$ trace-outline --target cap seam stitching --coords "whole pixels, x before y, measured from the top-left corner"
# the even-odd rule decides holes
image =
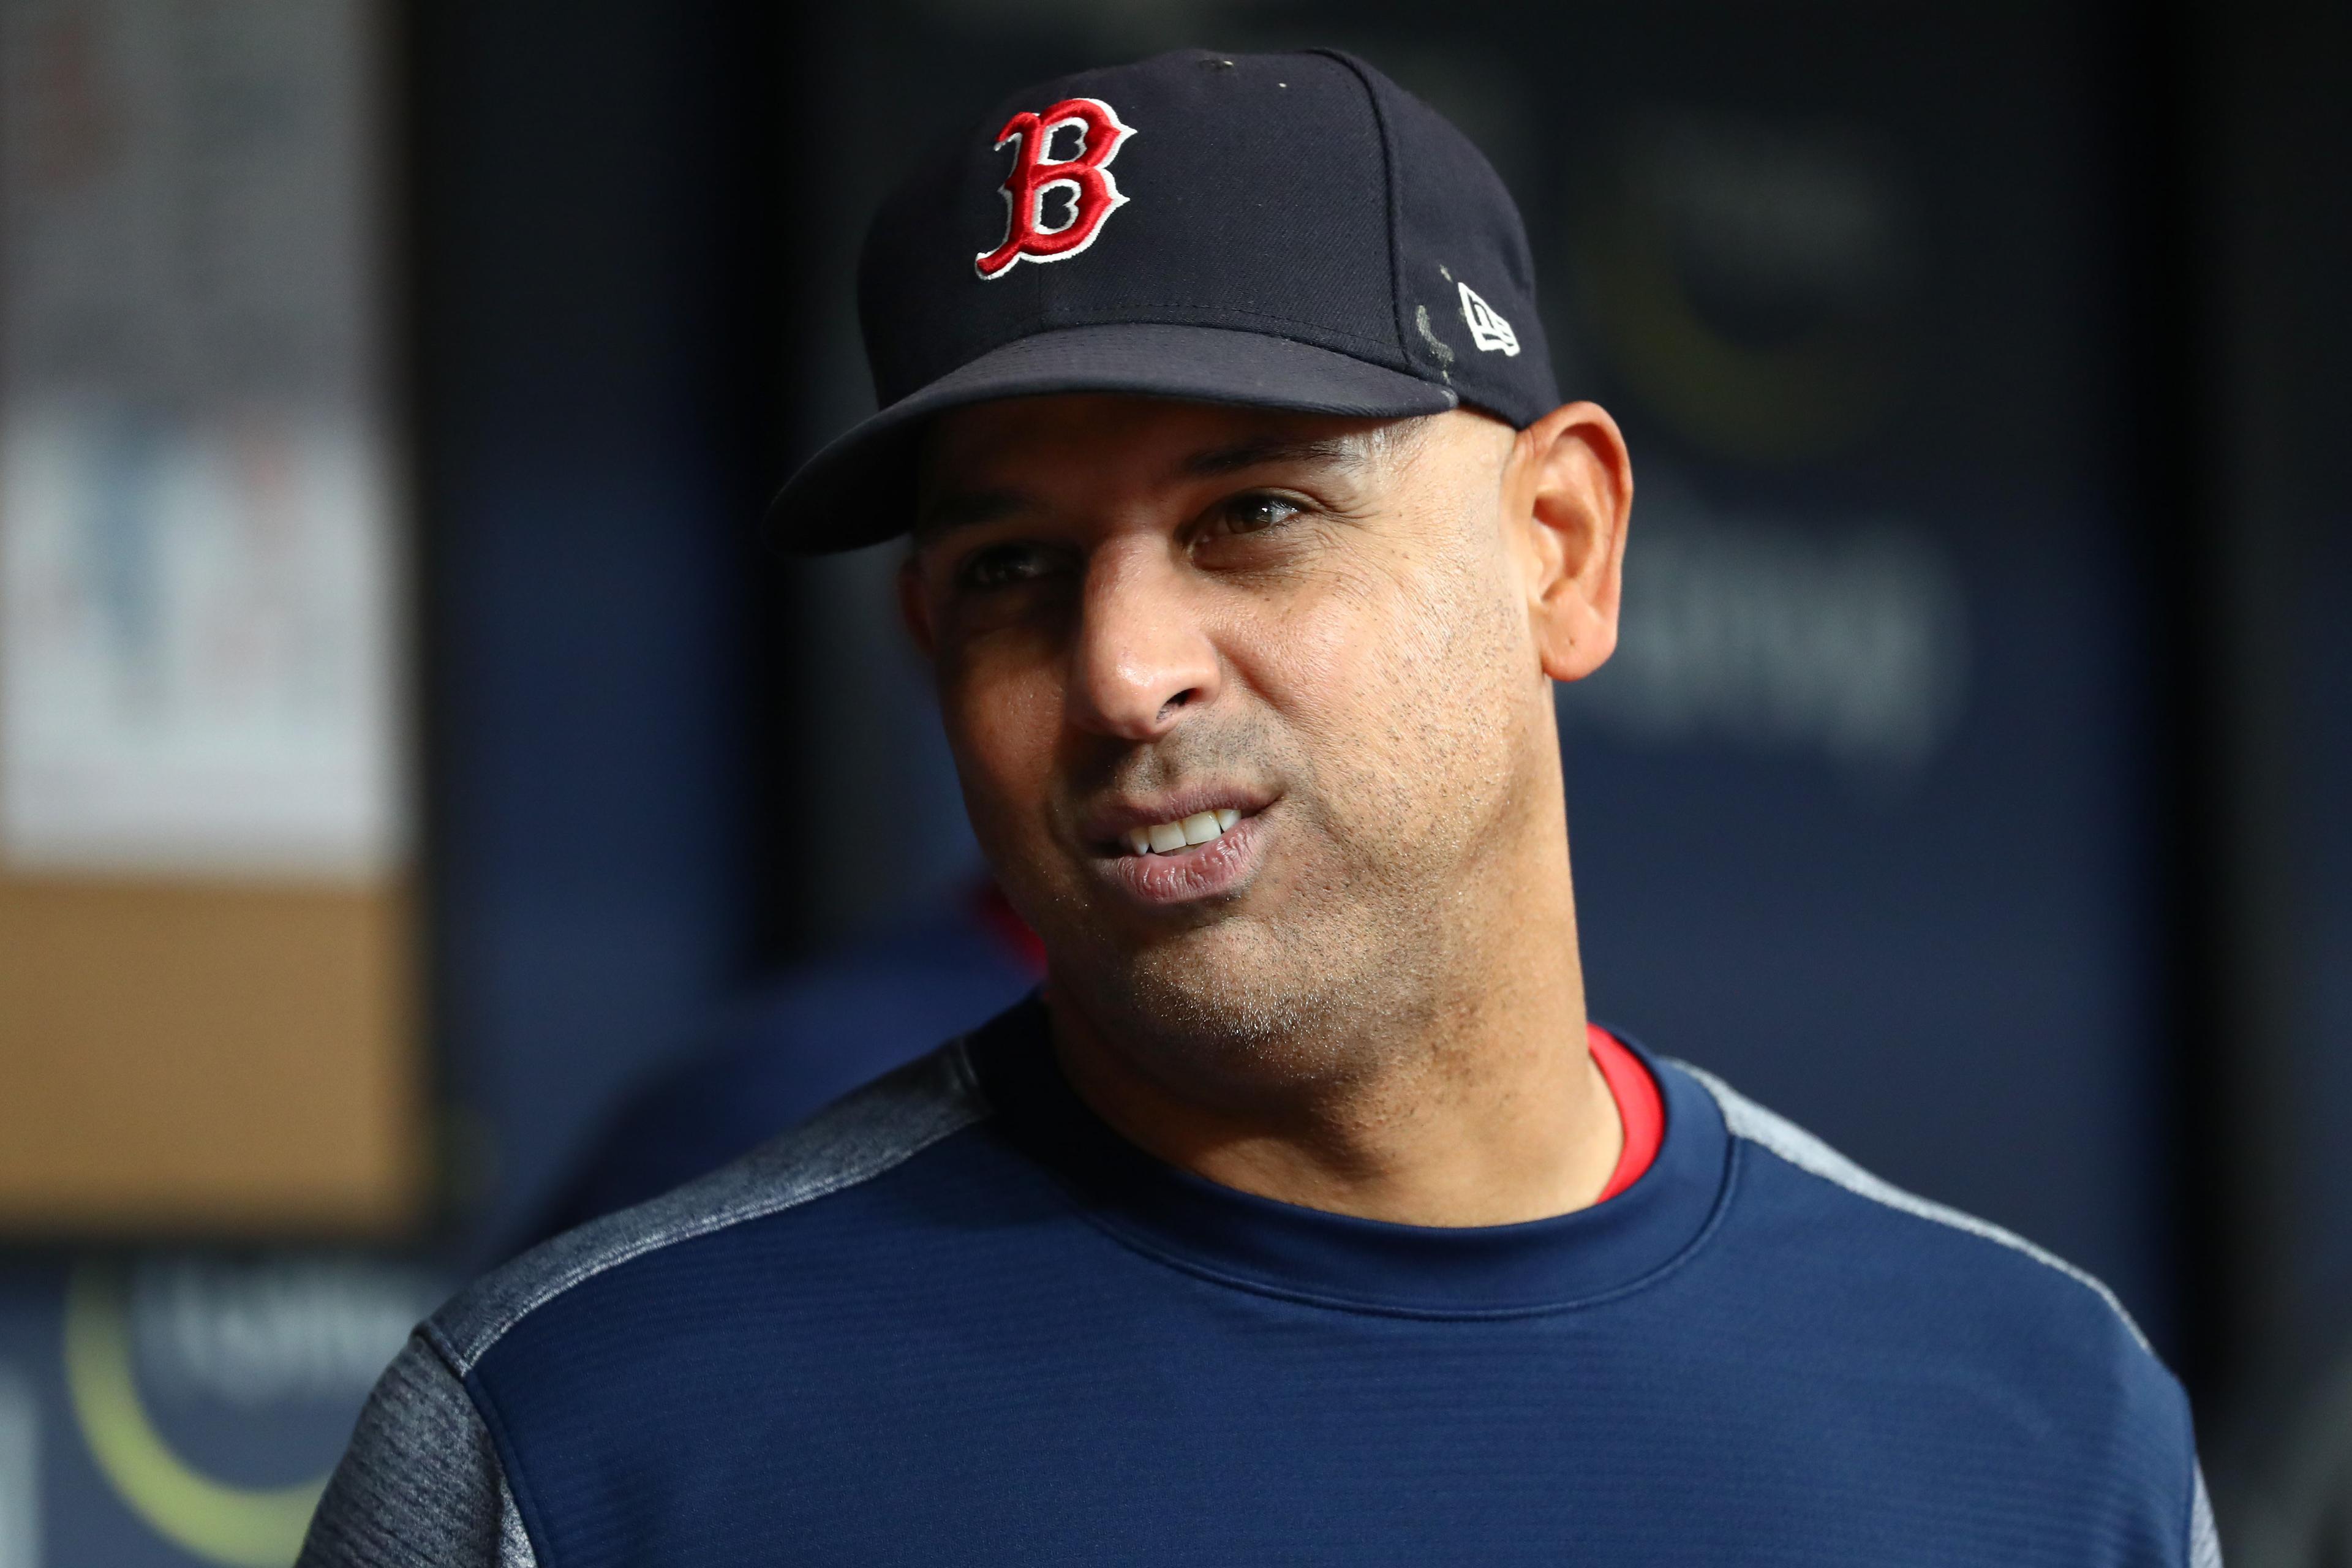
[[[1403,361],[1420,374],[1420,366],[1412,358],[1406,329],[1401,227],[1402,197],[1398,184],[1398,165],[1392,129],[1375,86],[1360,63],[1342,50],[1315,50],[1341,64],[1364,89],[1378,135],[1382,161],[1391,315],[1396,348]]]

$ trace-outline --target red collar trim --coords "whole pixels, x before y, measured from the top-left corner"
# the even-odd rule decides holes
[[[1589,1049],[1614,1100],[1623,1132],[1622,1151],[1614,1171],[1595,1202],[1605,1202],[1637,1182],[1654,1162],[1664,1133],[1664,1109],[1660,1092],[1649,1071],[1632,1052],[1599,1026],[1588,1025]]]

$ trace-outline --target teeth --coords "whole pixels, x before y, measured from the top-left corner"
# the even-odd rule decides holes
[[[1178,821],[1127,830],[1124,840],[1134,854],[1166,853],[1210,842],[1233,827],[1242,816],[1234,807],[1202,811]]]

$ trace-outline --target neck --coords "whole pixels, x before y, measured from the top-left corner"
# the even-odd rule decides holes
[[[1405,1008],[1384,1004],[1341,1026],[1360,1071],[1236,1094],[1230,1081],[1195,1083],[1122,1046],[1065,987],[1047,984],[1057,1056],[1073,1088],[1112,1128],[1155,1156],[1221,1184],[1294,1205],[1394,1223],[1435,1226],[1496,1226],[1549,1217],[1591,1205],[1609,1180],[1622,1145],[1614,1102],[1585,1045],[1586,1016],[1565,843],[1554,826],[1551,850],[1500,900]]]

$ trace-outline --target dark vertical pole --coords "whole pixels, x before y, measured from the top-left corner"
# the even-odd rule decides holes
[[[2126,270],[2138,281],[2130,318],[2135,416],[2130,444],[2155,592],[2159,689],[2170,695],[2159,765],[2169,792],[2172,936],[2168,964],[2185,1326],[2183,1367],[2210,1447],[2226,1447],[2295,1339],[2296,1210],[2301,1168],[2295,1035],[2301,931],[2295,914],[2290,743],[2295,729],[2288,615],[2294,569],[2280,439],[2292,424],[2283,353],[2294,341],[2278,220],[2298,195],[2278,184],[2271,58],[2294,28],[2292,0],[2220,7],[2174,1],[2119,11],[2134,46],[2117,121],[2127,205]]]
[[[810,827],[824,808],[807,785],[806,657],[798,624],[793,566],[765,545],[759,529],[767,501],[810,448],[811,369],[802,347],[813,312],[848,310],[847,300],[819,300],[810,263],[810,230],[826,216],[811,199],[811,170],[826,144],[813,95],[840,63],[821,47],[828,8],[726,1],[694,13],[709,113],[704,134],[719,175],[705,268],[711,281],[701,332],[710,353],[704,417],[721,466],[720,519],[738,630],[732,742],[740,758],[741,883],[748,901],[740,964],[747,974],[770,969],[809,942],[805,865]]]
[[[2352,721],[2306,706],[2326,687],[2305,668],[2306,617],[2325,602],[2308,585],[2327,559],[2314,524],[2352,504],[2321,490],[2352,414],[2352,366],[2342,352],[2352,153],[2352,18],[2341,5],[2255,0],[2188,9],[2180,32],[2204,107],[2190,161],[2208,259],[2204,351],[2195,438],[2206,453],[2204,542],[2195,576],[2211,636],[2205,682],[2211,962],[2220,1015],[2203,1044],[2194,1131],[2208,1140],[2210,1199],[2200,1265],[2213,1310],[2206,1393],[2220,1435],[2213,1469],[2224,1532],[2252,1562],[2315,1560],[2318,1534],[2343,1531],[2352,1444],[2344,1399],[2342,1287],[2314,1262],[2345,1222],[2344,1163],[2325,1156],[2332,1117],[2310,1103],[2345,1080],[2320,1056],[2346,1049],[2316,1028],[2325,936],[2312,923],[2329,891],[2313,885],[2312,846],[2344,809],[2313,784],[2314,736]],[[2332,1413],[2313,1405],[2331,1377],[2339,1388]]]
[[[2197,437],[2209,360],[2207,224],[2195,149],[2209,106],[2191,77],[2187,0],[2102,6],[2094,55],[2109,62],[2110,159],[2117,201],[2113,274],[2121,281],[2119,413],[2124,494],[2147,589],[2157,711],[2151,756],[2159,816],[2159,890],[2165,925],[2161,1041],[2170,1089],[2170,1191],[2180,1292],[2179,1371],[2204,1412],[2225,1377],[2239,1304],[2224,1291],[2221,1257],[2232,1245],[2230,1157],[2240,1115],[2229,1098],[2238,1091],[2210,1046],[2229,1019],[2235,982],[2221,967],[2231,916],[2223,902],[2225,870],[2213,836],[2227,783],[2216,746],[2225,679],[2216,656],[2235,632],[2214,617],[2214,552],[2226,542],[2213,526],[2212,451]]]
[[[833,6],[741,5],[730,25],[739,77],[734,91],[742,192],[731,258],[731,292],[742,310],[735,339],[735,410],[746,421],[732,441],[743,462],[740,504],[751,673],[745,710],[755,961],[769,968],[820,942],[824,929],[812,900],[812,824],[824,821],[827,807],[808,761],[822,731],[815,715],[819,650],[811,647],[796,567],[757,539],[757,527],[767,500],[814,446],[821,379],[830,368],[808,351],[818,321],[847,313],[850,301],[827,296],[814,264],[819,229],[841,218],[828,210],[820,181],[829,143],[819,106],[824,83],[843,68],[838,49],[831,48]]]

